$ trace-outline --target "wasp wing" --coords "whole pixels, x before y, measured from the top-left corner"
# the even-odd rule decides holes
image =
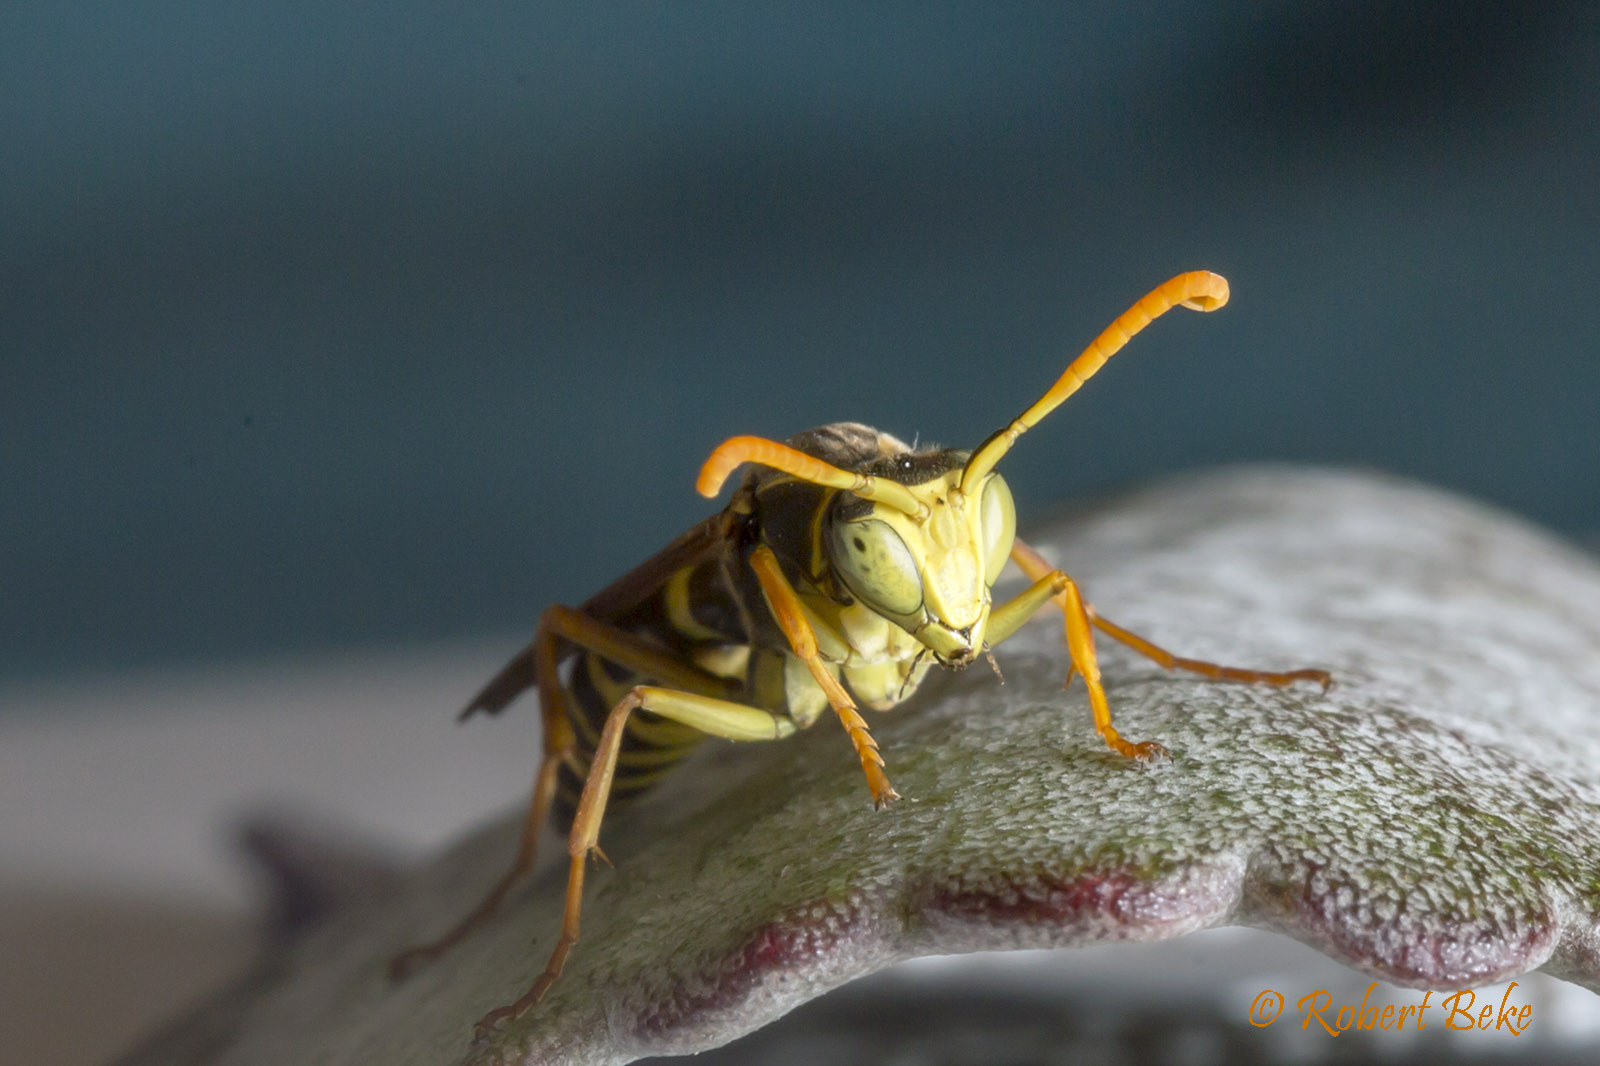
[[[586,601],[580,610],[598,621],[612,621],[641,604],[653,594],[676,572],[715,557],[734,537],[741,524],[738,516],[730,510],[721,512],[695,525],[660,551]],[[533,642],[519,652],[465,706],[458,717],[463,720],[479,712],[498,714],[522,693],[537,683],[537,643]]]

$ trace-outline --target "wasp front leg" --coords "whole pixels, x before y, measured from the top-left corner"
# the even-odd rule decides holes
[[[1036,576],[1034,584],[1010,601],[992,610],[988,627],[989,643],[997,645],[1012,635],[1045,604],[1053,600],[1061,604],[1065,618],[1065,633],[1073,671],[1082,676],[1088,689],[1096,729],[1111,748],[1129,758],[1148,759],[1166,755],[1166,749],[1154,741],[1134,743],[1125,740],[1113,725],[1108,701],[1103,687],[1092,635],[1090,619],[1076,584],[1065,572],[1051,568]]]
[[[783,574],[776,556],[768,546],[762,544],[752,553],[750,564],[760,584],[773,616],[789,641],[794,654],[803,661],[847,731],[866,777],[875,807],[881,808],[900,797],[891,785],[883,769],[884,761],[864,719],[860,715],[854,700],[820,657],[815,634],[797,594]]]

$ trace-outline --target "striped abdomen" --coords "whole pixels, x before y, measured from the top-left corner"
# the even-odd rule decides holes
[[[736,680],[741,689],[746,685],[749,650],[742,614],[719,557],[677,572],[655,592],[612,624],[671,650],[676,655],[718,675]],[[640,709],[631,714],[624,734],[609,803],[613,810],[646,790],[705,738],[703,733]],[[586,773],[603,725],[612,708],[636,684],[657,683],[655,678],[615,664],[590,651],[578,650],[566,660],[563,682],[577,745],[577,756]],[[563,833],[570,827],[584,781],[568,764],[561,764],[553,815]]]

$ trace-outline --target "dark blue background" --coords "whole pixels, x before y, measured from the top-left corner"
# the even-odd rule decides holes
[[[710,509],[690,487],[703,454],[735,431],[777,436],[844,417],[970,446],[1031,400],[1116,312],[1176,271],[1208,266],[1232,280],[1235,302],[1216,316],[1173,315],[1149,332],[1005,462],[1024,517],[1122,480],[1227,460],[1265,458],[1369,464],[1459,488],[1579,535],[1600,528],[1600,352],[1595,302],[1600,273],[1600,8],[1592,4],[1147,2],[940,11],[925,5],[622,5],[605,14],[525,3],[458,11],[448,6],[51,4],[0,19],[0,678],[526,629],[547,601],[580,599]]]

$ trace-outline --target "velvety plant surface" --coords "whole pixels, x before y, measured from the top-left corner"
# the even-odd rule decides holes
[[[541,969],[560,922],[563,841],[548,839],[541,871],[500,915],[445,959],[398,986],[384,981],[383,964],[395,949],[442,929],[477,898],[508,858],[519,814],[465,842],[385,898],[338,915],[274,959],[264,971],[130,1059],[129,1063],[610,1063],[719,1046],[841,983],[920,954],[1168,938],[1226,923],[1277,929],[1369,974],[1404,985],[1454,989],[1541,969],[1600,990],[1600,567],[1591,557],[1511,518],[1414,484],[1343,472],[1253,468],[1177,478],[1031,533],[1106,616],[1182,654],[1259,668],[1327,667],[1337,687],[1254,688],[1171,673],[1102,638],[1102,668],[1118,726],[1130,740],[1159,739],[1172,759],[1144,766],[1116,756],[1094,735],[1081,682],[1063,691],[1067,657],[1053,608],[996,651],[1004,684],[984,665],[932,679],[909,704],[870,719],[902,802],[875,812],[844,733],[830,719],[780,745],[709,745],[656,793],[607,824],[602,840],[616,867],[591,872],[580,944],[544,1004],[473,1046],[473,1020],[519,995]]]

